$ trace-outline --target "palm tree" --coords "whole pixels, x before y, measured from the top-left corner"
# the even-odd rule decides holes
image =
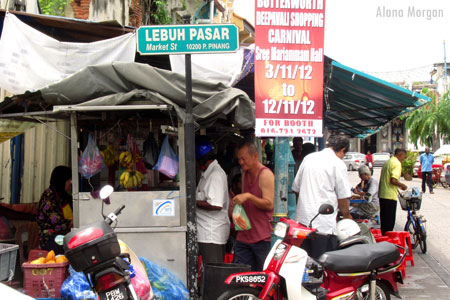
[[[418,142],[429,147],[436,149],[439,147],[439,141],[442,137],[445,140],[450,139],[450,124],[449,120],[450,116],[450,101],[449,92],[445,93],[440,101],[437,104],[437,93],[424,88],[421,93],[431,98],[430,102],[415,110],[409,114],[406,120],[406,126],[410,133],[410,140],[417,147]]]

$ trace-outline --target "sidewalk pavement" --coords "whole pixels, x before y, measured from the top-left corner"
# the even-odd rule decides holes
[[[409,262],[407,263],[406,274],[406,278],[403,279],[404,283],[403,285],[399,285],[399,291],[402,299],[415,300],[429,299],[438,300],[446,300],[450,299],[450,275],[433,257],[428,254],[422,254],[420,249],[416,248],[413,252],[415,265],[411,267]]]

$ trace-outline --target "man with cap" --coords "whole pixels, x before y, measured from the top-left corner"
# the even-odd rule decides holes
[[[196,144],[196,157],[197,163],[201,171],[201,177],[196,189],[197,223],[199,252],[202,257],[203,264],[212,263],[224,263],[225,247],[229,236],[230,228],[230,222],[228,216],[229,197],[228,193],[227,176],[216,159],[216,154],[214,145],[209,141],[205,139],[200,139]]]

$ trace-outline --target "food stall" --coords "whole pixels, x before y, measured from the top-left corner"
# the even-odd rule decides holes
[[[88,181],[84,177],[73,176],[74,226],[79,227],[93,222],[102,218],[102,200],[92,197],[90,191],[99,189],[103,185],[114,183],[115,191],[110,197],[111,205],[104,205],[104,214],[106,215],[122,205],[127,206],[119,218],[115,229],[119,238],[129,245],[138,256],[144,257],[170,270],[185,282],[186,275],[186,249],[185,245],[186,225],[186,203],[179,195],[184,195],[183,172],[180,172],[180,181],[166,177],[165,180],[159,180],[161,176],[158,171],[147,169],[141,181],[134,185],[126,188],[124,183],[119,180],[124,168],[120,166],[119,157],[121,152],[127,152],[127,144],[118,146],[116,153],[116,162],[103,170]],[[70,113],[71,123],[71,144],[72,170],[74,175],[79,173],[78,155],[82,149],[78,148],[80,131],[87,131],[95,117],[102,115],[107,119],[111,114],[104,111],[115,107],[104,107],[101,111],[86,113],[73,111],[73,108],[58,108]],[[156,123],[153,115],[157,112],[165,111],[170,114],[170,107],[162,105],[153,106],[137,105],[141,113],[147,111],[146,117],[136,122],[129,121],[135,126],[139,127],[139,131],[158,136],[166,131],[163,127],[169,125],[160,125],[155,128],[149,128],[150,122]],[[180,125],[180,129],[170,133],[170,139],[174,141],[177,146],[181,165],[184,161],[183,143],[177,141],[183,141],[182,130],[182,123],[176,123]],[[128,105],[113,111],[122,115],[128,115],[136,107],[130,108]],[[94,126],[99,129],[100,135],[108,130],[108,124],[105,128],[101,123]],[[120,130],[126,132],[126,128],[125,123]],[[114,140],[124,137],[114,136]],[[136,170],[136,165],[130,168]],[[143,142],[139,138],[136,142]],[[147,128],[142,123],[147,123]],[[127,133],[125,137],[132,135]],[[138,150],[142,154],[142,148]],[[103,145],[99,145],[101,150]]]

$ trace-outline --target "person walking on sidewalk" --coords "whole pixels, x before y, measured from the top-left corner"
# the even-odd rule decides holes
[[[388,231],[392,231],[395,224],[396,212],[398,197],[398,188],[404,190],[408,189],[406,185],[400,182],[401,172],[402,168],[401,163],[406,157],[406,150],[400,148],[396,148],[394,154],[383,166],[381,172],[379,190],[380,212],[380,217],[381,229],[383,236]]]
[[[429,148],[425,146],[425,153],[424,153],[420,156],[420,160],[422,176],[422,193],[426,193],[426,184],[428,185],[430,194],[434,194],[433,190],[432,177],[432,166],[434,161],[434,157],[433,154],[429,153]]]
[[[262,271],[265,259],[269,252],[271,247],[270,243],[272,228],[271,224],[274,205],[274,175],[271,170],[263,165],[259,162],[257,148],[253,143],[248,142],[242,145],[238,151],[238,160],[243,172],[242,177],[242,192],[233,198],[233,203],[242,205],[246,213],[251,225],[251,230],[238,231],[235,246],[235,253],[234,262],[238,263],[251,265],[253,271]]]

